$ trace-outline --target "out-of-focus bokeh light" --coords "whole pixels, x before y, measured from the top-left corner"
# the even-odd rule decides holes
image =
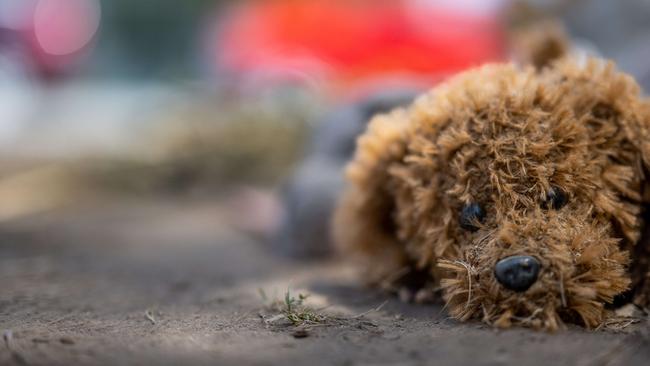
[[[41,78],[47,80],[58,78],[75,70],[89,54],[99,29],[102,18],[100,0],[0,0],[0,60],[0,75],[3,68],[7,68],[8,63],[12,64],[12,69],[22,69],[22,76]],[[20,79],[19,74],[12,79]]]
[[[39,0],[35,8],[33,25],[35,38],[42,51],[48,54],[58,56],[71,54],[79,51],[88,45],[93,38],[99,27],[101,15],[99,0]]]

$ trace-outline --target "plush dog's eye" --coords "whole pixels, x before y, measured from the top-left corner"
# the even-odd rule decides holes
[[[557,187],[553,186],[547,193],[546,198],[544,202],[542,202],[542,207],[546,209],[551,208],[557,210],[565,206],[568,202],[568,197],[566,193],[561,189]]]
[[[460,216],[460,225],[463,229],[474,232],[480,228],[476,224],[483,222],[485,218],[485,211],[479,204],[475,203],[467,203],[462,209]]]

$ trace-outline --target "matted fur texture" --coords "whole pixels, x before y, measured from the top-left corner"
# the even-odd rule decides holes
[[[418,287],[441,293],[450,314],[461,321],[476,318],[497,326],[523,325],[555,331],[569,321],[592,328],[604,322],[611,312],[605,306],[633,287],[635,301],[641,305],[648,304],[647,261],[630,257],[646,253],[637,249],[643,224],[640,216],[644,202],[645,172],[650,165],[650,103],[642,98],[634,79],[616,70],[613,64],[594,58],[580,64],[564,58],[541,70],[520,69],[512,65],[490,65],[462,73],[418,99],[411,107],[375,117],[359,139],[356,154],[347,171],[349,185],[340,202],[334,221],[334,235],[340,247],[364,260],[365,278],[373,284],[406,284],[403,279],[419,277]],[[493,272],[497,260],[513,255],[535,256],[542,265],[538,279],[526,292],[514,292],[499,285]],[[462,207],[469,202],[481,203],[488,215],[475,233],[461,229],[458,221]],[[542,203],[553,185],[568,194],[568,204],[559,210],[545,209]]]

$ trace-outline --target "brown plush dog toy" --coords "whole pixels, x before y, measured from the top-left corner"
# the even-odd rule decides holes
[[[411,107],[375,117],[359,139],[356,154],[347,171],[349,185],[338,207],[334,224],[336,241],[347,251],[365,259],[366,279],[375,284],[416,286],[432,292],[440,291],[450,314],[460,320],[475,318],[503,328],[515,324],[554,330],[569,322],[595,328],[611,315],[610,306],[618,297],[645,307],[650,299],[648,273],[649,243],[642,239],[644,195],[650,163],[650,102],[642,98],[636,82],[605,61],[592,59],[580,64],[564,58],[541,70],[521,69],[511,65],[488,65],[457,76],[418,99]]]

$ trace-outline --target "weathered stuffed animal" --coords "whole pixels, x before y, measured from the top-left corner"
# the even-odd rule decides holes
[[[365,279],[374,284],[415,287],[432,292],[440,292],[451,315],[459,320],[478,319],[496,326],[521,325],[551,330],[573,322],[593,329],[609,318],[614,302],[631,301],[646,307],[650,299],[649,261],[650,247],[644,235],[644,205],[648,202],[650,161],[650,101],[643,99],[634,80],[605,61],[593,59],[580,63],[565,58],[539,70],[508,65],[490,65],[462,73],[418,99],[411,107],[375,117],[358,141],[356,154],[347,169],[348,187],[340,201],[335,218],[334,234],[341,248],[365,261]]]

